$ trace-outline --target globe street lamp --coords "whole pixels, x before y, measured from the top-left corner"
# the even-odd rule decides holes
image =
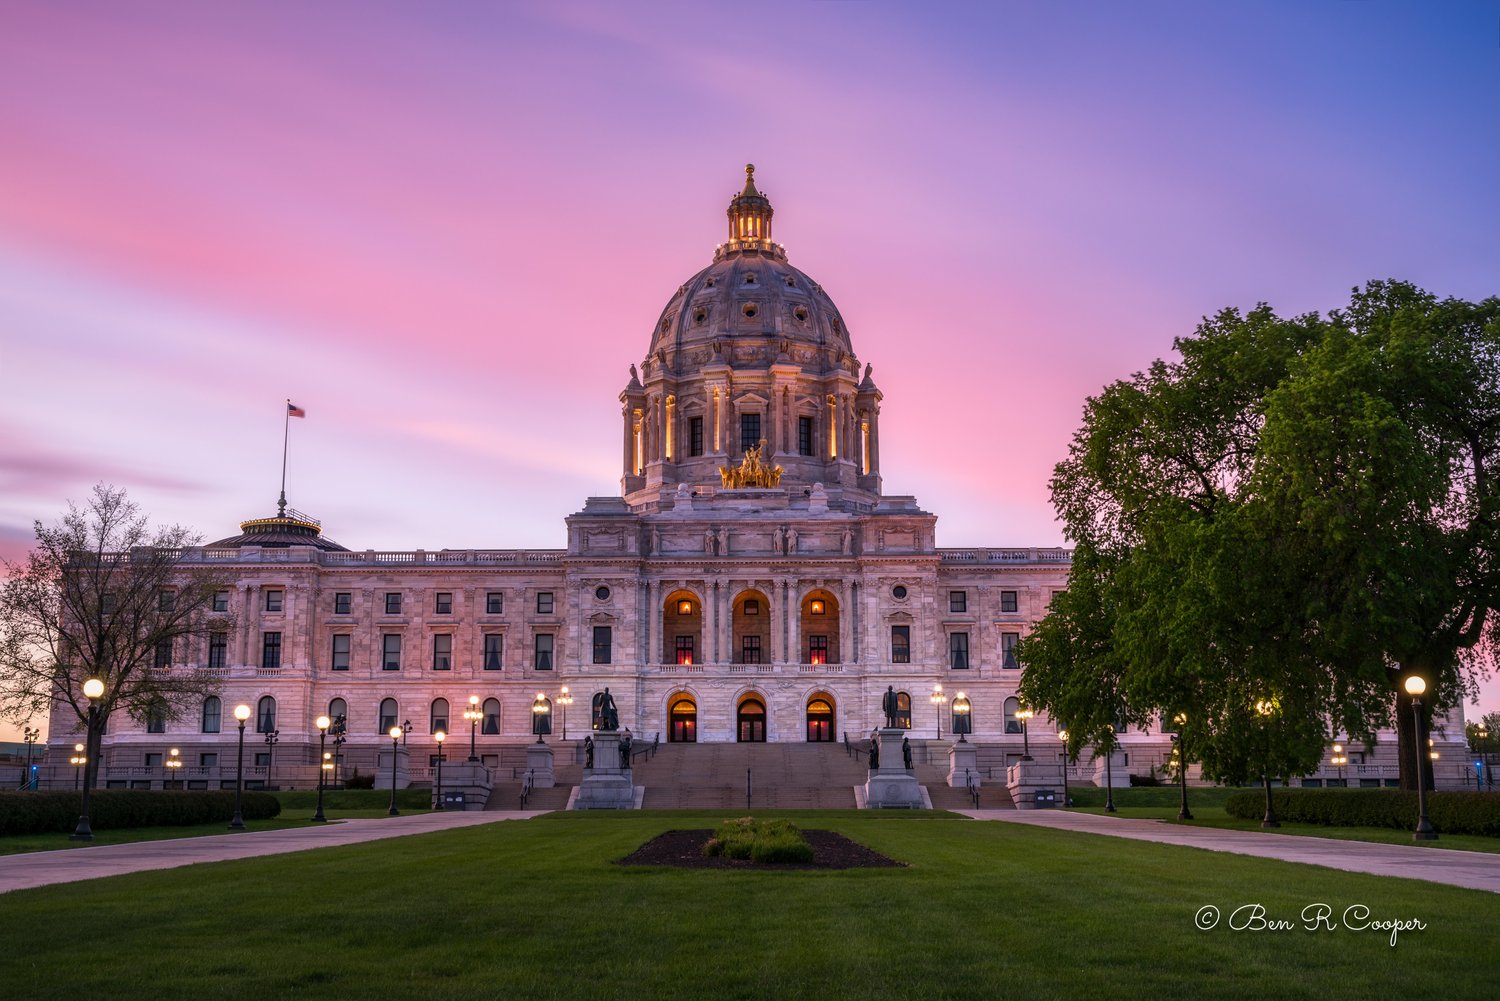
[[[963,691],[959,691],[952,704],[953,720],[953,732],[959,735],[959,743],[966,743],[966,734],[972,730],[971,703]]]
[[[1426,786],[1423,774],[1424,767],[1420,751],[1425,744],[1421,714],[1421,696],[1425,693],[1426,685],[1425,679],[1418,675],[1411,675],[1404,682],[1405,691],[1411,696],[1414,722],[1414,762],[1417,772],[1419,800],[1419,819],[1412,838],[1417,841],[1436,840],[1438,836],[1428,819]]]
[[[181,775],[181,769],[183,765],[180,755],[179,749],[174,747],[170,749],[168,758],[164,763],[168,775],[173,776],[173,782],[180,785],[180,781],[177,777]]]
[[[401,740],[405,733],[401,726],[391,726],[388,733],[393,742],[392,761],[391,797],[387,816],[399,816],[396,800],[397,782],[397,759]]]
[[[1115,731],[1113,724],[1106,724],[1106,730],[1108,737],[1108,747],[1106,755],[1106,786],[1107,792],[1105,808],[1106,813],[1117,813],[1113,798],[1112,771],[1112,760],[1115,743],[1114,739]]]
[[[22,788],[33,788],[31,759],[34,745],[39,738],[41,732],[39,728],[28,727],[24,728],[23,739],[26,745],[26,764]]]
[[[1261,827],[1266,828],[1280,828],[1280,823],[1274,811],[1271,787],[1269,779],[1270,757],[1272,742],[1272,736],[1269,725],[1270,717],[1274,714],[1276,706],[1273,700],[1258,700],[1254,706],[1254,711],[1261,719],[1266,736],[1266,758],[1263,775],[1266,808]]]
[[[1027,707],[1017,709],[1015,715],[1021,721],[1023,740],[1023,750],[1022,761],[1029,761],[1033,760],[1029,753],[1029,719],[1034,717],[1034,711]]]
[[[320,715],[315,721],[315,725],[319,732],[320,739],[319,768],[317,779],[318,788],[316,810],[311,822],[327,822],[324,810],[324,788],[326,776],[322,773],[327,767],[326,737],[332,722],[328,716]]]
[[[929,700],[935,707],[936,725],[937,723],[936,731],[937,739],[941,741],[941,720],[943,711],[942,706],[947,703],[948,698],[944,693],[941,684],[935,684]]]
[[[333,766],[331,773],[334,786],[338,787],[341,781],[341,748],[347,740],[347,720],[346,715],[341,713],[334,716],[329,730],[335,749],[333,753]]]
[[[1177,765],[1181,790],[1180,809],[1177,820],[1186,821],[1194,819],[1188,805],[1186,777],[1187,758],[1185,752],[1184,737],[1182,730],[1187,720],[1186,713],[1178,713],[1173,719],[1178,728],[1172,735],[1174,755],[1177,759]]]
[[[1342,743],[1335,743],[1333,746],[1333,753],[1330,759],[1330,763],[1336,767],[1338,772],[1338,780],[1341,787],[1345,785],[1344,774],[1344,766],[1347,762],[1347,757],[1344,753],[1344,749]]]
[[[569,686],[563,685],[557,699],[557,703],[562,706],[562,733],[561,738],[563,742],[567,742],[567,707],[572,704],[574,700],[570,693]]]
[[[94,756],[95,736],[97,729],[98,705],[104,694],[105,686],[99,678],[88,678],[83,685],[83,694],[89,701],[86,718],[86,739],[89,754],[81,758],[82,762],[87,763],[87,756]],[[89,819],[89,803],[92,774],[91,781],[83,783],[81,798],[81,810],[79,822],[70,839],[78,841],[93,841],[93,835]]]
[[[445,731],[438,730],[433,735],[438,747],[437,758],[436,803],[434,809],[439,811],[444,810],[442,786],[442,766],[444,758],[443,745],[447,735]]]
[[[544,744],[544,735],[550,732],[550,705],[542,692],[538,692],[532,706],[533,718],[533,730],[537,737],[537,743]]]
[[[476,744],[477,726],[484,716],[479,704],[480,700],[478,695],[471,695],[468,699],[468,707],[463,714],[464,718],[471,723],[471,747],[468,762],[479,762],[476,750]]]
[[[1059,754],[1062,774],[1063,794],[1063,807],[1067,808],[1070,804],[1068,789],[1068,769],[1067,752],[1068,730],[1059,728],[1056,735],[1062,744]]]
[[[279,741],[279,729],[271,729],[265,733],[265,742],[268,748],[266,782],[268,788],[273,787],[272,777],[273,773],[274,751],[275,746]]]
[[[81,767],[86,763],[87,759],[83,753],[85,749],[84,743],[76,743],[74,749],[74,755],[69,759],[70,763],[75,767],[75,791],[78,791],[80,784],[80,777]]]
[[[244,737],[247,721],[251,714],[251,706],[242,703],[235,708],[234,715],[238,722],[238,749],[236,779],[235,804],[233,817],[229,826],[230,830],[241,831],[245,830],[242,812]]]

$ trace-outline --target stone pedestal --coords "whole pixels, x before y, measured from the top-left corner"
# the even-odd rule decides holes
[[[552,748],[544,743],[533,743],[528,746],[527,757],[527,767],[532,777],[533,788],[550,788],[554,787],[553,752]]]
[[[572,808],[576,810],[603,809],[633,809],[635,800],[632,769],[622,766],[620,755],[621,734],[617,731],[596,731],[591,734],[594,748],[594,768],[585,767],[582,780],[575,795]]]
[[[910,732],[899,728],[883,728],[878,731],[877,739],[880,746],[879,767],[871,771],[865,787],[866,806],[871,809],[890,808],[921,809],[924,805],[921,788],[914,775],[905,768],[902,752],[902,740]]]
[[[981,782],[977,760],[977,746],[965,741],[952,744],[949,751],[949,769],[946,780],[949,787],[958,788],[966,788],[971,774],[976,784]]]
[[[378,768],[375,789],[392,789],[393,750],[388,747],[378,753]],[[399,789],[408,787],[410,783],[408,763],[409,757],[407,749],[403,747],[394,750],[395,787]]]
[[[1111,785],[1116,789],[1129,786],[1129,776],[1124,754],[1117,750],[1111,755],[1096,754],[1092,762],[1094,786],[1103,789]]]
[[[444,761],[442,790],[445,794],[464,792],[464,810],[483,810],[488,801],[492,790],[493,781],[490,769],[476,761]],[[438,790],[434,786],[434,800]],[[447,809],[457,809],[450,805]]]
[[[1040,807],[1059,807],[1063,805],[1063,776],[1062,765],[1055,761],[1021,760],[1007,767],[1007,787],[1017,809],[1032,809]],[[1051,793],[1051,802],[1038,803],[1036,794],[1040,791]]]

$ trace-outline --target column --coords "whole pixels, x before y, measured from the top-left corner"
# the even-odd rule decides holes
[[[622,429],[623,433],[622,450],[622,474],[627,476],[635,474],[633,459],[633,424],[631,408],[627,405],[622,407]]]
[[[670,461],[676,461],[678,457],[676,401],[674,395],[665,397],[664,405],[665,421],[665,457]]]
[[[870,438],[871,458],[871,467],[870,472],[874,474],[879,472],[879,443],[878,424],[879,408],[877,403],[871,410]]]
[[[798,664],[802,663],[800,637],[800,582],[795,580],[791,584],[789,591],[788,610],[789,621],[788,636],[788,663]]]

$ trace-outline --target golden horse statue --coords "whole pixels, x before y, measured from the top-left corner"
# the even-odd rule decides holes
[[[767,441],[763,437],[758,445],[747,449],[738,467],[721,467],[720,471],[723,489],[734,489],[750,487],[769,488],[778,486],[784,468],[778,465],[773,466],[763,461],[762,456]]]

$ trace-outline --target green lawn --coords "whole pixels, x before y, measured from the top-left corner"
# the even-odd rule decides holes
[[[0,855],[148,841],[227,834],[227,822],[199,825],[132,828],[111,830],[95,827],[93,842],[72,842],[67,833],[12,835],[0,836]],[[325,816],[330,821],[388,816],[390,791],[354,790],[325,791]],[[282,804],[282,813],[275,819],[246,821],[247,831],[271,830],[309,825],[316,808],[316,791],[273,792]],[[398,809],[404,813],[427,812],[430,804],[430,789],[397,790]]]
[[[563,814],[354,846],[24,891],[0,896],[0,922],[20,935],[0,959],[5,996],[30,999],[247,997],[697,999],[1083,998],[1128,995],[1263,999],[1493,998],[1493,933],[1500,905],[1495,894],[1194,850],[929,814],[763,812],[837,830],[910,865],[906,868],[828,872],[647,869],[612,864],[663,829],[712,826],[727,813]],[[1375,918],[1421,919],[1427,929],[1403,933],[1393,949],[1385,932],[1347,930],[1197,931],[1199,908],[1261,904],[1270,918],[1297,921],[1304,906],[1330,904],[1336,923],[1348,906],[1364,904]]]

